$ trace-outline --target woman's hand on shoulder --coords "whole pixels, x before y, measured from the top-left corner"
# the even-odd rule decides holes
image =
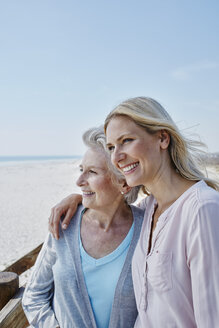
[[[82,198],[83,197],[79,194],[71,194],[65,198],[51,209],[51,213],[49,219],[48,226],[49,230],[56,239],[59,239],[59,224],[62,217],[64,217],[62,224],[62,229],[67,229],[68,226],[72,218],[76,211],[79,204],[81,204]]]

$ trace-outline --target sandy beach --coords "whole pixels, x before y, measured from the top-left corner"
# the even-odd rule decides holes
[[[79,172],[78,166],[81,159],[68,159],[66,160],[54,160],[30,162],[2,162],[0,165],[0,270],[4,269],[6,265],[12,263],[42,242],[47,234],[47,223],[51,207],[58,202],[64,197],[73,192],[79,191],[75,183]]]
[[[48,231],[47,225],[51,207],[63,198],[71,193],[80,191],[75,182],[79,175],[79,171],[78,167],[81,159],[68,159],[66,160],[53,160],[29,162],[12,162],[0,163],[0,270],[2,270],[7,266],[31,250],[43,241]],[[214,177],[219,177],[219,166],[212,165],[208,167],[209,176]]]

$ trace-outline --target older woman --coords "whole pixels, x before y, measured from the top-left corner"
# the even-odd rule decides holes
[[[151,98],[137,97],[125,101],[115,108],[108,116],[105,122],[105,130],[107,138],[107,146],[111,154],[111,159],[113,163],[124,175],[128,184],[133,187],[142,184],[148,196],[141,204],[145,211],[144,220],[139,241],[134,254],[132,270],[134,287],[139,315],[135,324],[135,328],[148,327],[177,327],[196,328],[217,327],[219,322],[219,202],[218,183],[209,179],[202,173],[201,164],[202,160],[196,144],[182,135],[169,115],[159,103]],[[57,210],[66,212],[68,208],[74,210],[67,199],[63,206],[59,205]],[[52,215],[52,220],[55,224],[57,217]]]
[[[130,189],[119,172],[112,168],[109,158],[104,149],[105,137],[102,129],[93,129],[84,134],[85,144],[89,147],[80,165],[81,174],[77,181],[77,185],[81,187],[83,205],[79,207],[67,231],[60,230],[60,240],[56,241],[49,234],[40,253],[24,294],[23,301],[23,307],[26,315],[32,327],[93,328],[100,327],[122,328],[133,327],[137,314],[131,274],[131,260],[139,235],[143,217],[142,210],[131,207],[126,203],[136,199],[139,188]]]

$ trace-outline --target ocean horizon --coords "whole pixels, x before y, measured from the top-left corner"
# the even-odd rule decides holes
[[[0,156],[0,164],[4,164],[8,162],[11,163],[20,162],[18,163],[25,162],[45,161],[56,160],[65,160],[78,159],[82,158],[83,155],[36,155],[32,156],[28,155],[12,155],[8,156]],[[214,152],[216,153],[208,153],[203,156],[206,158],[206,164],[211,164],[215,165],[215,164],[219,165],[219,152]]]
[[[17,162],[36,161],[40,161],[57,160],[74,159],[78,159],[82,157],[83,156],[77,155],[50,155],[46,156],[42,155],[32,156],[28,156],[22,155],[24,156],[0,156],[0,161],[1,163],[10,162]]]

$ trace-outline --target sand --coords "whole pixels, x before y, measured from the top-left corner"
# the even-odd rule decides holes
[[[8,265],[27,253],[39,244],[44,240],[48,230],[48,219],[51,207],[63,198],[71,193],[80,191],[75,182],[79,174],[78,166],[81,160],[68,159],[66,160],[56,160],[29,162],[10,162],[0,164],[0,270],[2,270]]]
[[[48,231],[48,219],[51,207],[68,195],[73,192],[80,192],[80,190],[76,185],[76,181],[79,174],[79,167],[80,160],[69,159],[67,160],[50,160],[46,161],[1,163],[0,166],[0,270],[2,270],[7,266],[43,242]],[[209,166],[209,174],[212,178],[214,176],[219,177],[219,166]]]

